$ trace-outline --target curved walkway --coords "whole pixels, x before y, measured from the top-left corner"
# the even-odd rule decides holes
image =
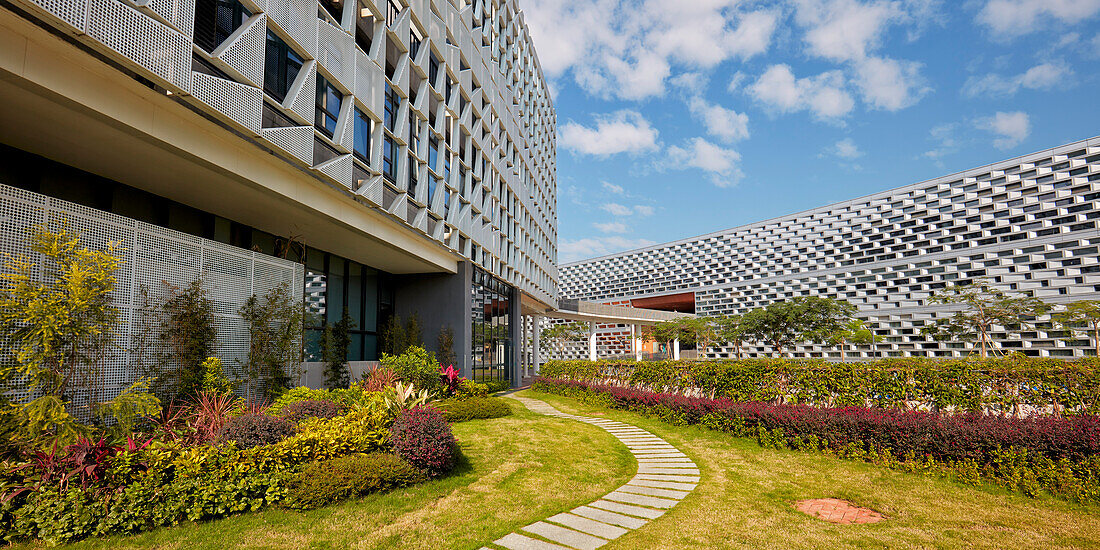
[[[566,549],[587,550],[596,549],[632,530],[641,528],[677,504],[695,488],[700,478],[697,466],[685,455],[664,440],[639,428],[620,422],[605,419],[565,414],[542,401],[508,395],[534,412],[588,423],[604,429],[624,443],[636,457],[638,464],[637,474],[625,485],[591,503],[537,522],[499,539],[483,549],[500,548],[511,550],[549,550]]]

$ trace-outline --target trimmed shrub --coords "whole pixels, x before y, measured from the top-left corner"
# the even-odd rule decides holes
[[[460,380],[457,390],[457,397],[462,398],[485,397],[489,396],[488,386],[485,384],[476,382],[472,380],[464,378]]]
[[[292,403],[283,408],[281,412],[281,416],[290,422],[297,423],[307,418],[333,418],[339,416],[345,408],[340,405],[331,401],[321,400],[306,400]]]
[[[830,407],[852,406],[1021,415],[1064,413],[1099,414],[1100,407],[1100,359],[1088,358],[1071,362],[1048,358],[1030,358],[1016,353],[1007,357],[946,359],[894,358],[870,362],[844,363],[805,359],[751,359],[739,360],[638,362],[617,360],[591,361],[550,361],[541,368],[540,374],[545,379],[569,380],[636,388],[648,391],[747,401],[805,404]]]
[[[294,388],[288,389],[276,398],[267,411],[273,415],[279,415],[285,407],[293,403],[310,400],[331,400],[329,391],[312,389],[304,386],[300,386]]]
[[[952,415],[939,413],[858,407],[826,408],[688,397],[677,394],[659,394],[638,389],[538,378],[534,389],[578,398],[612,408],[633,411],[681,425],[696,424],[757,440],[762,446],[808,450],[826,450],[845,457],[869,460],[910,471],[951,469],[964,472],[963,479],[971,479],[978,474],[1031,496],[1041,489],[1078,501],[1100,501],[1100,416],[1087,416],[1018,418],[974,413]]]
[[[434,403],[443,413],[446,420],[451,423],[463,422],[468,420],[497,418],[510,415],[512,411],[507,402],[500,398],[490,397],[479,397],[475,398],[442,400]]]
[[[389,440],[395,452],[409,463],[432,476],[438,475],[451,469],[455,462],[457,447],[456,442],[450,428],[441,411],[429,406],[420,406],[402,411],[391,427]]]
[[[246,414],[228,420],[219,432],[218,441],[234,441],[239,449],[247,449],[253,447],[277,443],[293,435],[295,431],[294,425],[285,419],[261,414]]]
[[[349,498],[411,485],[424,480],[425,474],[395,454],[383,453],[355,454],[327,460],[317,461],[305,465],[292,481],[290,491],[286,501],[286,507],[298,509],[312,509],[335,503]]]
[[[491,394],[511,389],[511,381],[507,380],[493,380],[491,381],[485,381],[484,384],[486,387],[488,394]]]

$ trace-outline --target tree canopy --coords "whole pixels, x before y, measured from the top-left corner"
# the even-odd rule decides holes
[[[940,340],[977,341],[980,357],[986,357],[995,351],[990,332],[996,326],[1004,327],[1027,326],[1037,317],[1049,311],[1050,306],[1036,298],[1019,293],[1008,293],[995,287],[988,280],[980,279],[969,284],[949,286],[928,298],[926,304],[957,304],[963,307],[949,317],[939,319],[921,329],[922,334]]]

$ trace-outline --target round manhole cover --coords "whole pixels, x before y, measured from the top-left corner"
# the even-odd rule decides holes
[[[815,499],[803,500],[795,502],[795,508],[799,511],[826,521],[842,524],[857,524],[876,523],[886,518],[882,514],[871,509],[857,506],[847,501],[833,498],[826,498],[822,499]]]

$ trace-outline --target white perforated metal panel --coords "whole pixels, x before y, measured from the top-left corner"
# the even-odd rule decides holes
[[[141,8],[147,9],[176,29],[185,36],[192,36],[195,16],[195,0],[136,0],[135,4]]]
[[[17,0],[18,3],[26,6],[35,12],[47,14],[58,19],[69,26],[81,32],[85,32],[87,25],[88,0]]]
[[[314,168],[331,177],[349,189],[353,189],[352,182],[352,155],[348,154],[330,160],[320,164]]]
[[[314,120],[316,104],[316,61],[309,61],[300,73],[291,92],[287,97],[283,106],[290,109],[303,122],[309,123]]]
[[[157,312],[144,309],[143,288],[153,304],[159,304],[169,297],[171,287],[185,287],[200,276],[214,304],[217,332],[216,354],[230,368],[247,359],[248,333],[238,311],[255,289],[267,290],[285,282],[299,300],[303,286],[303,267],[299,264],[204,239],[124,217],[0,184],[0,252],[16,257],[22,256],[41,264],[41,258],[30,255],[27,236],[32,228],[44,225],[55,230],[63,227],[79,236],[83,245],[93,249],[106,249],[109,243],[119,243],[116,253],[122,261],[116,274],[116,287],[111,299],[119,311],[119,323],[112,335],[117,345],[104,361],[95,399],[110,399],[135,380],[139,373],[134,354],[134,339],[143,326],[156,327]]]
[[[89,36],[148,71],[147,75],[169,88],[187,93],[190,89],[192,43],[189,37],[116,0],[91,0],[87,32]]]
[[[266,128],[261,129],[261,136],[279,148],[305,163],[312,165],[314,130],[312,126],[298,126],[300,127]]]
[[[318,45],[317,60],[333,78],[336,86],[347,92],[353,91],[355,70],[354,40],[350,34],[320,18],[317,22],[318,32]]]
[[[315,0],[272,0],[267,3],[266,11],[271,22],[281,29],[290,38],[292,43],[297,46],[299,51],[306,53],[309,58],[316,58],[317,34],[316,22],[318,6]]]
[[[192,95],[197,99],[205,103],[249,130],[255,135],[259,135],[261,128],[263,95],[259,88],[215,77],[204,73],[194,72],[192,76]]]
[[[249,19],[235,35],[230,37],[213,52],[213,56],[224,63],[250,83],[256,86],[262,86],[264,54],[266,35],[266,24],[267,18],[265,14],[256,14]]]

